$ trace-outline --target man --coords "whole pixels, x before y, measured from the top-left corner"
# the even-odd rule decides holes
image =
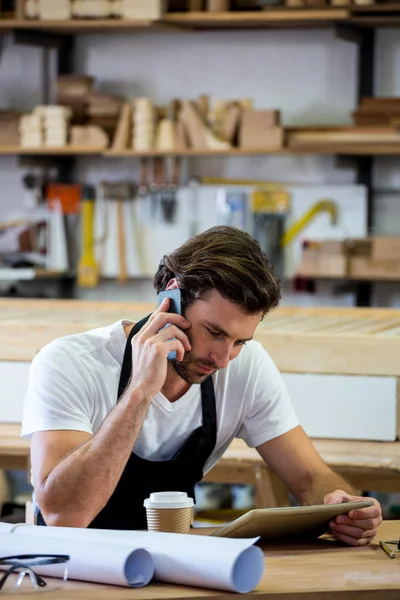
[[[31,457],[36,511],[40,525],[126,529],[146,528],[143,500],[152,492],[174,490],[194,495],[194,486],[220,458],[234,437],[240,437],[257,450],[265,461],[282,479],[301,504],[334,503],[358,499],[348,484],[328,468],[297,421],[280,374],[265,350],[252,339],[257,326],[264,316],[280,302],[280,289],[267,258],[249,235],[231,227],[215,227],[191,239],[162,261],[153,281],[157,292],[180,288],[184,302],[184,316],[168,313],[169,300],[165,300],[149,317],[138,323],[122,321],[107,327],[56,340],[43,349],[32,363],[23,419],[23,435],[32,436]],[[330,525],[337,538],[350,545],[365,545],[372,540],[382,519],[380,506],[375,500],[373,506],[338,518]],[[171,351],[176,351],[176,360],[170,363],[167,358]]]

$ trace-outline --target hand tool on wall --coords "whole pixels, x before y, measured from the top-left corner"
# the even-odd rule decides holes
[[[148,162],[146,158],[142,158],[141,160],[140,167],[140,181],[138,191],[138,195],[143,198],[147,197],[149,193],[147,169],[148,165]]]
[[[332,225],[336,225],[338,218],[338,209],[337,204],[332,200],[326,199],[318,202],[311,207],[300,219],[287,229],[281,240],[281,246],[284,247],[288,246],[300,233],[314,219],[316,215],[322,212],[328,212],[330,216]]]
[[[156,222],[158,218],[159,206],[161,200],[161,196],[165,189],[166,185],[164,180],[164,176],[163,157],[155,157],[153,160],[153,178],[149,186],[150,195],[151,199],[151,215],[154,222]]]
[[[164,221],[167,223],[174,223],[176,215],[177,205],[177,194],[180,181],[181,165],[181,159],[178,157],[173,157],[172,170],[170,182],[167,186],[166,192],[162,195],[161,202],[161,207]]]
[[[117,231],[118,249],[118,262],[119,266],[118,271],[118,280],[120,283],[124,283],[128,280],[127,270],[126,249],[125,230],[124,207],[125,202],[133,199],[136,194],[137,189],[134,183],[120,181],[122,182],[103,182],[102,184],[104,196],[108,201],[116,202]]]
[[[94,188],[90,186],[85,186],[82,191],[81,206],[81,235],[82,253],[78,265],[78,285],[81,287],[92,288],[97,285],[99,277],[99,271],[95,256],[94,245],[95,245],[94,232],[95,200],[96,196]]]

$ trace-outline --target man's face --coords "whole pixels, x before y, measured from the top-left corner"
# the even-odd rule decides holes
[[[229,362],[238,356],[245,343],[253,338],[254,332],[262,317],[261,313],[254,315],[249,315],[244,312],[236,305],[221,296],[217,291],[213,290],[203,300],[198,300],[188,307],[185,316],[192,325],[187,332],[191,345],[191,351],[186,353],[182,362],[174,361],[173,366],[180,377],[187,382],[193,384],[201,383],[216,371],[227,366]]]

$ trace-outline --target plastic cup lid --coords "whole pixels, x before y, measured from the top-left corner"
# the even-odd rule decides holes
[[[192,498],[188,497],[187,493],[183,492],[159,492],[155,493],[151,493],[149,498],[144,501],[145,508],[188,508],[194,506],[194,502]]]

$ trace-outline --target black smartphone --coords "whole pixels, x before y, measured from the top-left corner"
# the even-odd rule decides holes
[[[170,298],[170,306],[168,312],[181,315],[182,314],[181,297],[181,289],[171,289],[159,293],[157,306],[159,306],[165,298]],[[176,360],[176,351],[171,351],[166,359],[170,360]],[[167,322],[166,328],[170,326]]]

